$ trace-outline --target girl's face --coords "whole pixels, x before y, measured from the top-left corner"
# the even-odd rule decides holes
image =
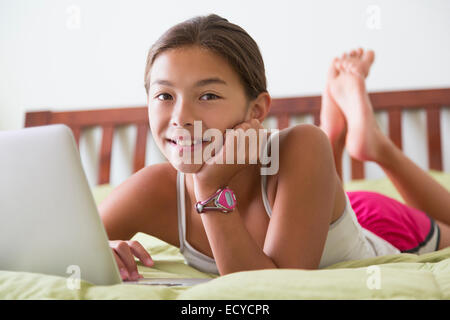
[[[190,134],[190,138],[194,140],[194,120],[202,121],[202,129],[201,138],[206,130],[210,128],[218,129],[224,134],[227,129],[231,129],[240,123],[248,120],[248,102],[245,94],[245,90],[238,76],[229,65],[226,60],[211,51],[198,47],[186,47],[166,50],[156,58],[150,71],[150,84],[148,98],[148,110],[150,127],[154,139],[161,151],[177,170],[188,173],[195,173],[200,169],[206,159],[202,159],[202,164],[195,164],[192,159],[191,164],[175,163],[176,154],[180,151],[170,140],[179,135],[186,135],[186,129]],[[203,146],[203,151],[207,144],[213,142],[205,142]]]

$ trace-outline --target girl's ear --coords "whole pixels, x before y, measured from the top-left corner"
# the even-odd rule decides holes
[[[256,118],[257,119],[262,123],[265,118],[267,115],[270,109],[271,103],[271,99],[270,95],[266,92],[261,92],[258,97],[251,102],[250,103],[250,108],[249,112],[250,116],[250,119]]]

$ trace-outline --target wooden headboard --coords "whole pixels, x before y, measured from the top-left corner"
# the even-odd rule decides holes
[[[72,130],[78,146],[82,129],[90,127],[101,126],[103,130],[100,153],[98,184],[105,184],[110,182],[111,153],[114,129],[120,126],[126,126],[133,125],[137,127],[137,137],[135,145],[133,172],[138,171],[145,166],[145,160],[148,129],[149,131],[147,106],[104,109],[56,112],[52,111],[35,111],[26,113],[25,122],[25,127],[62,123],[68,125]],[[420,109],[425,109],[427,122],[428,159],[430,169],[443,171],[442,156],[440,118],[441,107],[450,107],[450,88],[442,89],[413,90],[405,91],[375,92],[369,94],[375,112],[386,111],[388,116],[389,137],[398,147],[402,149],[402,124],[401,119],[403,110]],[[277,128],[281,130],[289,126],[291,117],[303,115],[312,115],[316,126],[320,125],[320,116],[321,96],[305,96],[303,97],[277,98],[272,99],[272,106],[268,117],[275,117],[277,121]],[[365,176],[363,163],[351,158],[351,179],[363,179]]]

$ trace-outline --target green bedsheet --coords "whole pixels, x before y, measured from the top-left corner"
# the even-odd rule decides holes
[[[411,254],[400,254],[339,263],[322,270],[305,270],[283,269],[239,272],[219,277],[215,275],[203,273],[185,264],[184,259],[177,248],[149,235],[138,233],[132,238],[141,242],[151,254],[155,262],[154,267],[148,268],[138,262],[139,271],[146,277],[188,277],[213,278],[210,282],[190,287],[171,287],[122,284],[111,286],[98,286],[82,281],[80,289],[69,289],[66,278],[35,273],[0,271],[0,299],[450,299],[450,248],[419,256]],[[380,192],[402,200],[385,178],[374,181],[354,181],[346,185],[346,190],[368,190]],[[111,190],[111,186],[100,186],[93,189],[94,197],[98,204]],[[450,174],[432,172],[433,177],[450,190]]]

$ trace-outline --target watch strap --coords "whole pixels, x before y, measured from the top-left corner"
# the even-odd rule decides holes
[[[219,188],[214,194],[207,199],[202,201],[198,201],[195,206],[198,213],[204,213],[206,210],[221,211],[225,213],[228,213],[233,211],[236,205],[236,199],[235,195],[233,191],[227,187],[223,188]],[[205,205],[214,199],[214,206],[206,207]]]

